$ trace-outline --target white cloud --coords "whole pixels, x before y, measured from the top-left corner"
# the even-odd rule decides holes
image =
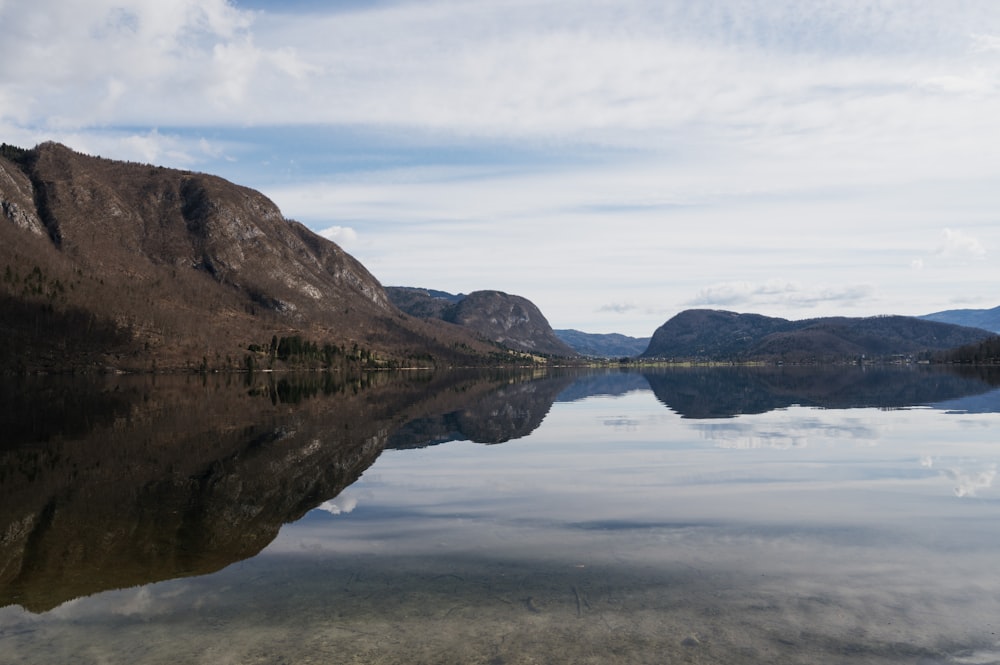
[[[336,243],[347,250],[356,243],[358,238],[357,232],[352,227],[336,226],[331,226],[319,231],[318,234]]]
[[[695,305],[732,305],[743,304],[758,301],[762,298],[786,297],[792,294],[800,293],[801,289],[796,284],[773,281],[762,284],[755,284],[745,281],[732,282],[715,284],[702,289],[689,303]]]
[[[17,66],[5,68],[0,87],[20,92],[17,102],[31,112],[34,125],[70,129],[114,123],[167,125],[219,119],[218,110],[232,113],[224,122],[244,122],[248,115],[242,103],[258,104],[262,99],[247,94],[259,80],[275,75],[296,79],[314,70],[300,62],[290,47],[268,50],[255,47],[252,34],[253,14],[241,11],[225,0],[182,0],[166,3],[153,0],[42,0],[28,4],[0,6],[0,18],[6,29],[0,56]],[[0,106],[0,117],[10,116],[12,109]]]
[[[949,35],[931,21],[947,19],[947,25],[986,25],[998,12],[974,6],[964,13],[902,10],[891,3],[866,9],[883,25],[876,42],[869,24],[839,6],[820,4],[805,12],[794,2],[710,3],[711,9],[696,10],[684,2],[588,3],[434,2],[385,6],[371,11],[276,15],[247,13],[222,0],[158,3],[151,0],[43,1],[1,10],[4,25],[22,27],[4,34],[14,63],[17,47],[45,57],[19,63],[19,82],[35,91],[38,110],[54,120],[58,101],[79,100],[58,112],[65,125],[134,120],[156,114],[160,126],[174,122],[296,122],[385,124],[509,136],[587,136],[589,140],[670,145],[679,133],[710,131],[720,140],[758,142],[762,137],[808,139],[817,129],[870,153],[887,141],[896,146],[900,117],[912,128],[947,130],[951,125],[916,81],[966,80],[970,69],[963,60],[984,55],[981,48],[950,48]],[[119,82],[118,102],[103,105],[109,79]],[[988,44],[988,39],[966,35],[963,43]],[[974,119],[984,123],[992,108],[979,109]]]
[[[1000,35],[990,34],[972,34],[971,38],[974,50],[986,52],[1000,52]]]
[[[997,83],[992,72],[973,72],[967,75],[946,75],[925,79],[921,84],[930,90],[950,94],[986,95],[996,92]]]
[[[870,285],[863,284],[831,286],[827,285],[815,285],[807,287],[794,283],[777,280],[772,280],[764,283],[755,283],[740,281],[713,284],[700,290],[697,296],[684,304],[692,306],[714,306],[750,308],[768,308],[774,305],[793,306],[797,308],[809,308],[828,303],[855,303],[872,297],[874,292]]]
[[[147,133],[141,134],[133,134],[122,137],[116,142],[115,153],[127,159],[155,164],[166,162],[177,164],[190,164],[196,162],[197,158],[188,151],[189,146],[185,146],[174,137],[161,135],[158,130],[154,129]]]
[[[607,312],[619,314],[626,314],[634,311],[638,309],[638,305],[631,303],[609,303],[598,308],[598,312]]]
[[[964,260],[985,258],[986,250],[978,239],[962,231],[946,228],[942,230],[939,244],[935,251],[936,255],[945,259]]]

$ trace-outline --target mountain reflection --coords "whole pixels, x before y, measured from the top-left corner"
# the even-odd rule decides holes
[[[466,440],[486,444],[496,444],[526,436],[539,427],[560,393],[579,379],[577,373],[561,372],[550,375],[543,375],[530,381],[510,382],[465,403],[461,409],[410,420],[389,437],[386,448],[393,449],[419,448],[457,440]]]
[[[793,366],[789,367],[744,367],[675,369],[646,373],[645,377],[658,400],[682,417],[695,419],[732,417],[743,414],[759,414],[796,405],[832,409],[863,408],[898,408],[933,405],[951,401],[959,410],[963,399],[986,394],[1000,386],[1000,368],[993,367],[948,369],[928,366],[820,367]],[[1000,399],[994,398],[992,411],[1000,411]]]
[[[327,375],[268,377],[246,384],[241,377],[138,377],[110,379],[25,381],[0,387],[10,406],[3,424],[10,435],[0,447],[0,606],[18,604],[34,612],[46,611],[70,599],[104,590],[211,572],[256,554],[273,540],[281,526],[340,493],[377,459],[392,432],[408,421],[458,410],[500,388],[507,390],[526,379],[516,374],[408,373],[401,376],[384,373],[346,380]]]
[[[282,525],[331,500],[356,480],[386,448],[416,448],[454,440],[494,444],[525,436],[538,428],[555,402],[652,390],[659,401],[684,418],[717,418],[768,411],[798,404],[825,408],[873,407],[890,408],[943,403],[956,410],[971,396],[980,410],[1000,383],[996,372],[947,372],[924,368],[728,368],[724,369],[676,369],[641,373],[615,370],[536,374],[511,371],[377,373],[349,379],[329,374],[185,377],[142,377],[0,381],[0,397],[5,401],[0,449],[0,606],[18,604],[33,612],[46,611],[70,599],[104,590],[211,572],[256,554],[274,539]]]

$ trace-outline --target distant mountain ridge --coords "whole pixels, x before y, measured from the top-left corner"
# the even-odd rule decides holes
[[[563,329],[555,331],[556,335],[564,342],[582,355],[591,357],[604,358],[636,357],[645,351],[651,338],[636,338],[617,333],[588,333],[571,329]]]
[[[833,317],[793,321],[756,314],[744,314],[720,310],[686,310],[673,317],[657,329],[642,357],[736,361],[834,362],[860,357],[883,358],[900,354],[912,354],[949,349],[977,342],[990,336],[989,331],[901,316],[885,316],[861,318]]]
[[[456,295],[440,291],[409,287],[387,287],[386,291],[393,304],[411,316],[441,320],[452,323],[474,332],[483,338],[510,348],[526,352],[561,357],[576,357],[577,352],[558,338],[545,317],[533,303],[524,297],[491,290],[476,291],[466,295]]]
[[[983,329],[996,333],[1000,333],[1000,306],[990,309],[959,309],[942,311],[920,316],[921,319]]]

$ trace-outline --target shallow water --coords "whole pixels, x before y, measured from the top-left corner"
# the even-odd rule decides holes
[[[6,607],[0,608],[0,663],[842,663],[1000,663],[1000,575],[996,571],[1000,509],[994,481],[1000,457],[1000,395],[991,376],[960,377],[907,369],[864,377],[847,368],[807,382],[801,373],[691,372],[652,376],[621,373],[492,377],[486,382],[449,383],[435,396],[388,398],[379,386],[325,392],[294,404],[262,400],[259,388],[198,387],[229,419],[244,405],[252,423],[223,421],[255,445],[232,444],[194,469],[119,462],[115,474],[174,474],[171,487],[200,488],[192,494],[158,491],[187,516],[157,535],[147,521],[170,522],[166,512],[125,510],[127,526],[114,527],[101,498],[82,504],[50,498],[88,492],[88,481],[56,481],[39,471],[32,483],[50,484],[48,525],[59,525],[59,511],[91,516],[95,528],[56,537],[53,526],[5,552]],[[158,387],[142,387],[142,407],[130,406],[97,432],[133,437],[143,422],[163,430],[148,404],[169,421],[193,407],[171,410]],[[18,458],[68,459],[79,442],[77,431],[49,436],[55,451],[21,440]],[[215,430],[196,418],[171,438],[204,448]],[[28,486],[10,481],[13,456],[6,455],[3,485],[9,496],[28,496]],[[168,459],[167,444],[147,435],[140,447]],[[279,502],[292,521],[278,528],[266,512]],[[103,556],[81,554],[89,537],[112,548]],[[143,565],[118,585],[114,573],[133,561]],[[87,589],[87,594],[64,600],[53,587]],[[68,557],[81,563],[23,572]],[[144,497],[145,478],[122,496]],[[268,473],[273,481],[249,492],[245,488]],[[4,543],[18,541],[8,525]]]

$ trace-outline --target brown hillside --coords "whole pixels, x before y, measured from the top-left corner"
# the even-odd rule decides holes
[[[381,285],[361,264],[334,243],[283,217],[276,205],[260,193],[209,175],[87,156],[50,142],[28,151],[4,146],[0,153],[0,331],[11,342],[0,356],[6,368],[110,367],[131,369],[241,366],[250,344],[267,345],[273,336],[297,336],[349,350],[358,345],[377,359],[404,362],[413,357],[440,362],[473,362],[497,351],[456,326],[418,320],[402,313],[390,303]]]

